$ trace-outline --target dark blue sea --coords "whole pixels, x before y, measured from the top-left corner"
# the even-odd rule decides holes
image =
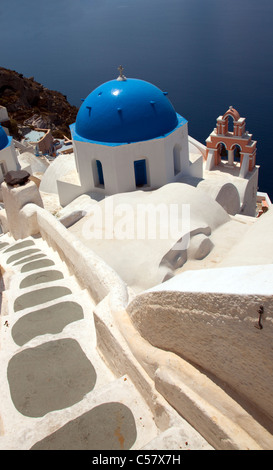
[[[122,63],[127,77],[139,78],[151,82],[166,91],[177,112],[189,121],[189,134],[203,143],[215,126],[216,118],[227,110],[230,105],[234,106],[242,117],[247,117],[247,129],[257,141],[257,163],[260,167],[259,190],[267,192],[273,201],[273,150],[272,146],[273,126],[273,0],[23,0],[0,0],[0,34],[1,40],[0,65],[23,74],[27,77],[31,76],[48,88],[59,91],[66,95],[70,103],[80,107],[82,98],[84,98],[97,86],[118,76],[117,67]]]

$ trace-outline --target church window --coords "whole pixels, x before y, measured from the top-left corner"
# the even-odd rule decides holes
[[[141,159],[141,160],[134,161],[134,165],[135,179],[136,187],[141,187],[145,185],[147,185],[147,176],[146,161],[145,159]]]
[[[181,170],[181,158],[180,160],[181,146],[177,144],[174,147],[173,151],[173,155],[174,171],[174,175],[177,175]]]
[[[94,185],[98,186],[103,186],[104,188],[104,178],[102,164],[99,160],[96,160],[96,164],[97,176],[96,181],[97,179],[97,184]]]

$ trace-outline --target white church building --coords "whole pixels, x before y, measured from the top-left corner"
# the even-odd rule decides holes
[[[71,183],[64,178],[58,181],[58,190],[61,203],[65,205],[78,195],[88,192],[94,192],[108,195],[137,190],[135,189],[149,190],[161,187],[171,182],[178,181],[180,174],[198,177],[202,177],[202,157],[193,162],[189,160],[188,121],[177,113],[168,98],[166,93],[155,86],[143,80],[127,78],[121,72],[117,80],[112,80],[103,84],[90,93],[83,103],[78,113],[75,123],[71,125],[71,129],[78,180]]]

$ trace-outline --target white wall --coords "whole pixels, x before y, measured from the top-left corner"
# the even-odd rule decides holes
[[[6,108],[2,106],[0,106],[0,123],[3,122],[8,121],[9,119],[8,113]]]
[[[258,180],[258,167],[251,172],[251,175],[248,182],[247,183],[243,199],[243,204],[241,210],[242,215],[246,215],[254,217],[256,213],[256,202],[257,198]]]
[[[167,135],[167,136],[147,141],[111,146],[80,141],[73,141],[75,160],[80,182],[81,189],[72,184],[70,192],[69,183],[58,182],[59,197],[62,205],[65,205],[71,202],[72,198],[88,192],[95,192],[108,195],[138,190],[136,186],[134,164],[135,161],[145,159],[146,163],[147,185],[142,186],[141,190],[157,189],[167,184],[175,181],[182,175],[187,175],[202,178],[203,174],[203,160],[202,156],[198,157],[195,161],[189,161],[188,123],[186,123]],[[180,160],[177,164],[181,172],[175,173],[174,162],[174,150],[176,146],[180,149]],[[101,162],[103,173],[104,185],[99,185],[97,171],[96,160]]]
[[[13,142],[2,150],[0,152],[0,162],[5,162],[6,166],[6,171],[15,171],[19,169],[20,167],[17,157]],[[4,179],[4,177],[2,173],[2,171],[0,171],[0,183],[2,183]]]
[[[174,172],[174,157],[173,152],[176,144],[180,145],[181,149],[180,156],[180,162],[181,172],[187,174],[191,174],[189,159],[188,136],[187,123],[167,136],[151,140],[123,145],[111,146],[78,141],[74,141],[75,157],[83,192],[95,191],[99,192],[103,192],[107,195],[136,190],[134,167],[134,161],[144,159],[146,160],[147,182],[147,186],[141,189],[149,189],[158,188],[170,182],[174,181],[175,177]],[[100,161],[102,165],[104,181],[104,188],[96,183],[96,160]],[[199,164],[197,172],[203,171]]]
[[[270,283],[272,276],[272,266],[268,266],[266,272],[263,266],[245,268],[215,269],[208,271],[189,271],[174,279],[162,284],[158,290],[153,289],[136,297],[127,309],[135,326],[143,337],[155,347],[168,351],[172,351],[216,377],[229,386],[245,402],[249,403],[271,420],[273,416],[272,394],[273,380],[271,370],[273,357],[272,348],[272,287]],[[264,308],[264,314],[262,319],[263,329],[254,328],[258,321],[258,309],[261,304]],[[179,282],[181,291],[175,290]],[[171,287],[167,291],[169,282]]]
[[[65,181],[57,180],[56,183],[59,197],[60,205],[63,207],[67,206],[68,204],[79,196],[83,194],[83,189],[81,186],[66,182]]]

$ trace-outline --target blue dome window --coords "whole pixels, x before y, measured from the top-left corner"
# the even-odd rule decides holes
[[[106,143],[130,143],[148,140],[162,136],[174,130],[178,124],[178,117],[171,103],[164,92],[152,84],[142,80],[136,79],[128,79],[124,80],[114,80],[104,83],[93,91],[84,101],[81,106],[76,119],[75,128],[78,137],[92,141]]]
[[[9,140],[7,135],[1,125],[0,123],[0,151],[4,148],[9,144]]]

